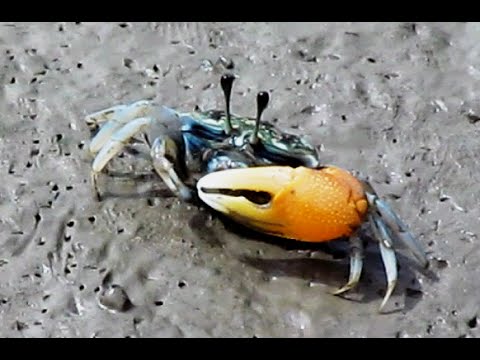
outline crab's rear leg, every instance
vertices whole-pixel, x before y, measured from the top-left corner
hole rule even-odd
[[[389,205],[384,201],[376,197],[375,206],[378,211],[381,215],[383,220],[393,232],[396,237],[408,248],[418,261],[424,268],[428,267],[429,263],[425,253],[421,245],[418,240],[412,234],[408,229],[405,223],[400,219]]]
[[[342,287],[337,290],[333,291],[333,295],[339,295],[344,293],[350,290],[356,286],[359,282],[363,266],[363,255],[364,250],[363,245],[361,239],[357,235],[353,235],[350,239],[350,270],[349,279],[347,283]]]
[[[152,104],[148,101],[142,100],[129,105],[119,105],[95,113],[90,115],[86,116],[85,120],[89,126],[99,126],[100,124],[105,122],[97,133],[92,139],[89,146],[89,149],[92,154],[95,154],[101,150],[103,146],[107,143],[114,133],[131,121],[135,119],[147,116],[152,111]]]
[[[395,288],[397,280],[398,274],[396,257],[390,232],[383,220],[376,214],[370,214],[369,219],[375,238],[379,241],[379,245],[387,279],[387,289],[385,295],[379,308],[379,312],[381,312],[391,296]]]

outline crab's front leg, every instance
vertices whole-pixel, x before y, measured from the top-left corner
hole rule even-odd
[[[119,129],[116,130],[109,138],[101,139],[104,143],[98,152],[92,164],[92,181],[96,194],[98,200],[101,201],[101,196],[98,190],[97,181],[98,174],[102,171],[110,160],[123,149],[125,145],[129,142],[132,137],[141,132],[147,127],[150,126],[154,119],[147,117],[135,119],[125,124]]]
[[[162,136],[155,139],[151,147],[151,155],[154,168],[157,173],[162,179],[170,190],[178,197],[184,201],[188,201],[192,199],[193,193],[191,189],[182,181],[175,168],[178,163],[178,149],[174,140],[167,136]]]
[[[154,106],[148,101],[143,100],[127,105],[118,105],[86,116],[85,120],[88,126],[95,128],[101,125],[100,129],[90,142],[89,149],[92,154],[96,154],[111,139],[112,135],[128,123],[136,119],[148,116],[149,112],[150,114]]]

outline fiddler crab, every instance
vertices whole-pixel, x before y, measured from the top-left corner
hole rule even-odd
[[[397,263],[393,242],[398,240],[406,246],[423,267],[428,267],[428,261],[422,246],[388,204],[378,196],[369,183],[338,167],[321,165],[317,150],[302,137],[283,132],[261,118],[269,102],[268,92],[259,92],[257,96],[257,113],[255,118],[233,115],[230,110],[231,93],[235,75],[222,75],[220,83],[225,99],[225,110],[196,111],[185,113],[147,101],[115,106],[86,116],[87,125],[100,128],[90,143],[89,150],[94,155],[92,179],[96,192],[100,200],[97,178],[109,161],[134,139],[145,142],[148,146],[154,170],[173,193],[185,202],[191,200],[195,194],[208,206],[234,220],[257,231],[302,242],[324,242],[348,236],[350,245],[350,270],[348,282],[332,294],[340,295],[355,287],[359,282],[363,265],[363,243],[358,235],[359,228],[367,221],[379,246],[386,273],[387,289],[378,311],[382,312],[395,287],[397,279]]]

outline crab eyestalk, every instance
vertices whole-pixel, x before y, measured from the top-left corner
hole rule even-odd
[[[261,118],[262,114],[267,107],[268,106],[269,98],[269,94],[266,92],[259,92],[257,95],[257,115],[255,127],[254,131],[251,136],[250,139],[250,144],[255,146],[258,142],[259,138],[258,139],[258,134],[260,126]]]
[[[232,86],[235,79],[235,76],[231,74],[226,74],[221,77],[221,86],[224,94],[225,100],[226,111],[225,132],[228,136],[232,133],[233,129],[231,122],[230,103]]]

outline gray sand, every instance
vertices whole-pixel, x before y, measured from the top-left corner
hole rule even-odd
[[[431,24],[384,23],[275,24],[107,23],[0,24],[1,81],[0,170],[0,337],[73,337],[335,337],[436,337],[479,336],[480,260],[479,234],[480,168],[478,161],[480,114],[480,24],[461,23]],[[86,148],[91,134],[83,119],[86,114],[117,104],[145,99],[181,109],[224,107],[218,81],[224,67],[217,60],[222,56],[233,62],[239,78],[234,87],[233,112],[254,116],[256,91],[269,89],[273,101],[264,116],[278,119],[278,126],[293,133],[304,134],[321,149],[322,161],[368,174],[379,194],[387,198],[427,249],[432,260],[432,273],[419,272],[403,251],[398,286],[388,306],[394,311],[386,316],[376,313],[385,289],[385,275],[377,246],[372,242],[366,254],[365,270],[359,287],[345,298],[331,296],[328,291],[343,284],[348,274],[348,258],[314,248],[277,245],[231,225],[204,208],[183,203],[168,194],[157,177],[101,176],[99,185],[109,195],[101,204],[95,200],[90,181],[91,158]],[[112,162],[111,169],[124,174],[151,174],[148,161],[128,154]]]

